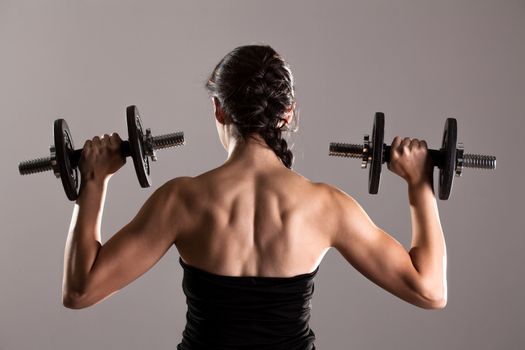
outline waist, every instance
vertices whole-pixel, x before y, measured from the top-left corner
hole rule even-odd
[[[205,350],[209,349],[218,350],[246,349],[253,350],[309,350],[314,349],[315,334],[307,323],[287,323],[273,322],[251,319],[242,323],[223,322],[223,321],[198,320],[189,316],[187,319],[187,324],[182,334],[183,336],[181,343],[177,347],[178,350]]]
[[[314,349],[315,334],[309,327],[311,300],[314,290],[313,278],[317,270],[314,273],[288,278],[245,277],[231,277],[214,275],[185,264],[180,260],[185,271],[182,284],[188,308],[186,315],[187,323],[183,333],[183,339],[177,348],[181,350],[206,349],[272,349],[301,350]]]

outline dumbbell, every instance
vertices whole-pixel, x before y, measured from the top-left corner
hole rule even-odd
[[[439,199],[446,200],[449,198],[453,183],[454,175],[460,177],[464,168],[491,169],[496,169],[496,157],[488,155],[468,154],[464,152],[464,148],[462,143],[457,143],[457,122],[455,118],[447,118],[444,128],[441,148],[438,150],[429,149],[428,152],[435,166],[439,167]],[[390,146],[383,143],[384,137],[384,128],[385,118],[383,113],[379,112],[375,114],[371,140],[365,133],[363,144],[330,143],[329,152],[329,156],[338,156],[362,159],[361,166],[365,170],[369,165],[369,177],[368,188],[370,194],[378,194],[382,164],[390,161]]]
[[[76,200],[79,194],[80,180],[78,166],[81,155],[82,149],[75,149],[72,136],[65,119],[56,119],[53,125],[54,143],[50,148],[50,156],[21,162],[18,166],[20,175],[27,175],[52,170],[57,178],[61,179],[64,189],[69,200]],[[137,177],[142,188],[151,186],[149,157],[153,161],[157,160],[155,150],[186,144],[183,132],[177,132],[153,137],[149,128],[144,134],[139,112],[136,106],[132,105],[126,108],[126,112],[128,135],[128,140],[121,143],[121,153],[123,157],[132,157]]]

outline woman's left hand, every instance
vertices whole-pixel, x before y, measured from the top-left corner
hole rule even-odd
[[[107,181],[112,175],[126,163],[126,158],[121,153],[121,147],[122,141],[120,137],[117,133],[112,133],[111,135],[105,134],[101,138],[97,136],[92,139],[85,142],[79,163],[79,167],[82,181],[93,180],[103,182]]]

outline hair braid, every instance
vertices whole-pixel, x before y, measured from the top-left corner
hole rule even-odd
[[[259,134],[280,159],[286,167],[291,168],[293,161],[293,154],[288,148],[288,144],[282,136],[284,113],[293,106],[295,101],[293,79],[289,65],[270,46],[250,45],[238,47],[224,57],[215,68],[205,86],[211,95],[218,98],[224,110],[232,119],[240,136],[245,138],[255,134]]]

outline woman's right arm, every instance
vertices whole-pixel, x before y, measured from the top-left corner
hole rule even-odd
[[[447,301],[446,264],[446,248],[433,188],[432,173],[433,167],[427,155],[426,145],[423,141],[419,144],[417,140],[412,141],[395,138],[392,144],[391,163],[388,168],[407,180],[412,226],[412,239],[411,248],[408,252],[396,239],[374,224],[362,207],[348,194],[330,185],[326,185],[330,194],[334,221],[330,221],[330,227],[332,246],[338,250],[348,262],[370,280],[396,296],[414,305],[427,309],[443,309]]]

